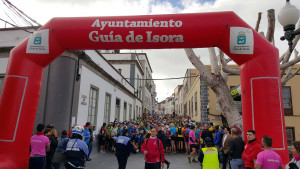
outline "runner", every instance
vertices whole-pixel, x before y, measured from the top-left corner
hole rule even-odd
[[[185,154],[189,155],[190,154],[190,150],[189,139],[190,126],[187,124],[185,127],[185,129],[183,131],[184,138],[185,148],[186,153]]]
[[[195,126],[193,125],[192,124],[191,129],[189,133],[189,144],[190,148],[192,151],[188,157],[189,162],[191,163],[191,157],[193,158],[192,162],[198,162],[195,160],[196,152],[196,143],[197,145],[195,138]]]
[[[145,141],[142,147],[142,152],[145,156],[145,169],[157,169],[164,168],[164,164],[165,160],[164,151],[162,143],[156,136],[157,132],[155,128],[151,129],[151,134],[150,138]]]
[[[177,130],[176,134],[177,134],[178,147],[178,151],[182,153],[184,153],[183,149],[184,139],[183,133],[184,127],[183,129],[183,124],[179,124],[181,125],[177,128],[176,132]]]
[[[176,128],[175,128],[173,123],[171,123],[170,126],[171,126],[170,130],[171,134],[171,150],[172,148],[171,152],[173,153],[176,153],[176,144],[175,144],[177,136],[176,135]]]
[[[165,132],[166,138],[165,136],[166,140],[166,152],[170,154],[171,152],[171,134],[168,124],[165,128]]]

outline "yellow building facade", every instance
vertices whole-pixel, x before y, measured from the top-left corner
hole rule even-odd
[[[203,85],[198,77],[193,77],[199,75],[199,72],[195,69],[187,69],[191,71],[186,71],[186,77],[191,77],[189,81],[188,78],[184,79],[183,85],[184,95],[183,93],[184,114],[188,115],[194,120],[201,123],[201,118],[203,118],[203,115],[201,115],[201,112],[206,112],[208,116],[208,121],[216,124],[217,125],[223,125],[226,121],[221,115],[217,102],[217,98],[214,92],[208,87],[208,92],[206,93],[200,92],[201,84]],[[285,122],[287,134],[287,140],[289,145],[296,140],[300,141],[300,73],[294,77],[284,86],[282,91],[285,116]],[[240,75],[229,75],[227,84],[229,88],[235,87],[240,84]],[[300,65],[296,65],[294,69],[296,70]],[[238,101],[236,105],[241,106]],[[211,68],[208,65],[207,68]],[[271,126],[265,126],[268,127],[273,127]],[[236,67],[235,65],[231,67]]]

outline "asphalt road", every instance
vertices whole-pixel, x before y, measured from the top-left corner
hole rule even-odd
[[[114,153],[108,152],[107,151],[104,155],[103,153],[98,153],[94,150],[93,149],[91,156],[92,161],[87,161],[86,164],[86,169],[118,169],[118,164],[117,159],[114,155]],[[197,161],[197,163],[189,163],[187,157],[189,156],[182,154],[173,154],[171,155],[165,154],[166,159],[171,162],[170,169],[201,169],[200,165]],[[144,155],[140,153],[136,154],[131,154],[128,160],[127,167],[125,168],[130,169],[144,169]],[[165,167],[166,169],[166,164]]]

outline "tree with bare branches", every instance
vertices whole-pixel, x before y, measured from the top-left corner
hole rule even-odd
[[[208,85],[214,92],[217,96],[222,115],[225,117],[230,127],[231,126],[237,126],[243,130],[243,125],[242,118],[234,102],[233,98],[227,85],[228,74],[235,75],[239,75],[241,70],[228,67],[228,63],[232,61],[230,58],[226,59],[223,52],[219,49],[219,55],[217,55],[214,48],[208,48],[211,65],[211,70],[207,69],[200,59],[197,57],[192,49],[185,49],[186,54],[190,61],[200,73],[201,77],[205,79]],[[300,62],[300,55],[298,55],[298,51],[294,49],[298,42],[300,37],[298,34],[293,41],[293,47],[295,58],[291,59],[291,53],[288,48],[285,53],[278,59],[280,60],[281,78],[282,86],[286,85],[287,82],[300,72],[300,67],[295,70],[294,65]],[[267,11],[268,23],[268,27],[266,35],[264,35],[264,32],[259,32],[263,37],[275,46],[274,34],[275,30],[275,10],[271,9]],[[255,29],[258,33],[261,19],[262,13],[258,13],[258,17]],[[300,28],[300,22],[297,26],[297,28]]]

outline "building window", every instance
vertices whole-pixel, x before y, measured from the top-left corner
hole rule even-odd
[[[194,110],[193,103],[193,96],[191,99],[191,108],[192,118],[193,116],[193,108]]]
[[[283,100],[284,112],[285,116],[293,116],[292,100],[291,97],[291,87],[289,86],[283,86],[282,89]]]
[[[123,121],[126,121],[127,119],[127,102],[124,102],[124,106],[123,117]]]
[[[105,103],[105,110],[104,117],[104,121],[107,125],[110,121],[110,117],[111,111],[110,113],[111,109],[111,95],[107,93],[106,92]]]
[[[142,113],[141,112],[141,108],[139,106],[139,117],[141,117]]]
[[[121,103],[121,100],[117,98],[116,101],[115,114],[115,118],[117,118],[118,123],[120,120],[120,109],[121,105],[120,107]]]
[[[131,122],[132,118],[132,106],[133,105],[129,104],[129,119]]]
[[[96,126],[97,118],[97,111],[98,95],[98,89],[93,87],[91,87],[90,90],[89,97],[89,101],[88,116],[88,120],[94,127]]]
[[[195,115],[196,117],[198,113],[197,112],[197,91],[195,94]]]
[[[136,107],[133,120],[137,120],[136,119],[138,115],[137,116],[138,112],[138,106],[136,106]]]
[[[136,91],[136,95],[139,99],[140,96],[139,95],[140,92],[139,89],[140,83],[139,85],[140,81],[139,76],[137,73],[137,78],[136,83],[137,81],[136,89],[137,93]]]
[[[186,117],[187,113],[187,104],[184,104],[184,114]]]
[[[1,77],[0,75],[0,95],[1,97],[2,90],[4,83],[4,77]]]
[[[287,142],[288,146],[292,146],[292,144],[295,140],[295,128],[293,127],[286,127],[286,132]]]
[[[191,115],[191,111],[190,100],[189,103],[189,115]]]
[[[183,112],[182,108],[183,110],[182,102],[181,104],[181,113],[180,111],[181,115]]]

